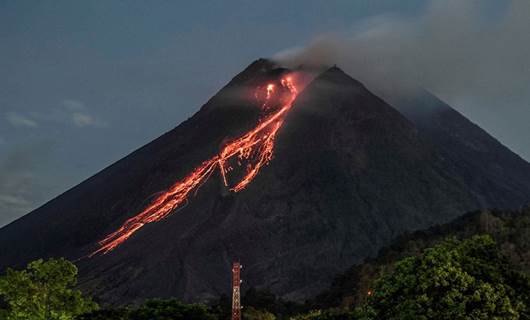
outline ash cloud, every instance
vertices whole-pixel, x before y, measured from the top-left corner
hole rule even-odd
[[[530,91],[528,87],[530,80],[530,0],[509,0],[504,7],[489,11],[484,1],[432,1],[421,16],[412,18],[384,15],[374,17],[354,26],[347,34],[329,34],[320,36],[304,47],[288,49],[275,55],[275,59],[289,67],[302,64],[311,66],[336,64],[354,77],[360,80],[377,93],[383,93],[389,90],[401,90],[421,86],[431,91],[448,102],[526,158],[530,160],[530,146],[527,141],[530,131],[530,127],[526,123],[530,115]]]

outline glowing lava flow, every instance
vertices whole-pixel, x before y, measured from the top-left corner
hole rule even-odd
[[[124,222],[122,226],[99,242],[100,247],[89,256],[100,253],[104,254],[114,249],[125,241],[138,230],[147,224],[158,221],[168,216],[176,208],[186,202],[189,195],[193,190],[197,190],[210,176],[216,168],[219,168],[225,187],[229,185],[227,175],[233,169],[227,166],[227,162],[236,156],[239,162],[247,162],[246,172],[239,182],[229,189],[234,192],[238,192],[244,189],[256,176],[261,168],[267,164],[272,159],[275,136],[282,125],[285,117],[298,93],[297,89],[290,77],[281,79],[281,89],[287,92],[287,99],[282,99],[283,95],[279,93],[280,108],[259,122],[257,126],[246,134],[224,146],[219,154],[204,162],[182,180],[177,182],[168,190],[158,197],[140,213]],[[273,96],[276,89],[275,84],[267,84],[262,109],[268,109],[270,100]]]

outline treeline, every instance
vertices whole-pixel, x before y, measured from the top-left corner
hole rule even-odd
[[[366,298],[366,294],[374,280],[382,273],[390,270],[397,261],[408,256],[418,256],[427,248],[434,246],[447,238],[466,239],[479,234],[491,236],[496,242],[501,253],[508,261],[513,268],[526,274],[530,274],[530,205],[519,210],[485,210],[468,213],[446,224],[432,227],[428,229],[402,235],[395,240],[393,244],[382,249],[375,259],[367,259],[364,263],[353,266],[342,274],[336,276],[329,288],[308,302],[310,308],[317,309],[324,309],[340,307],[352,308],[360,306]]]
[[[243,320],[254,320],[293,319],[297,320],[426,319],[530,319],[530,208],[510,212],[488,211],[470,213],[448,224],[401,236],[392,246],[381,251],[378,257],[353,267],[335,279],[330,288],[313,299],[302,304],[283,300],[268,292],[249,288],[243,295]],[[109,307],[101,306],[75,289],[77,272],[76,266],[64,259],[52,259],[47,261],[40,260],[30,263],[25,270],[8,270],[0,279],[0,319],[13,320],[25,319],[52,320],[221,320],[230,319],[231,304],[230,297],[224,296],[207,304],[188,304],[175,300],[149,300],[140,305],[120,307]]]

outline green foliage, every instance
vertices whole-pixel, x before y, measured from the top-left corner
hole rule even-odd
[[[223,294],[215,301],[213,301],[211,307],[212,313],[216,315],[219,320],[231,319],[231,298],[224,294]]]
[[[357,314],[357,312],[341,309],[329,309],[327,310],[318,310],[312,311],[306,314],[295,316],[297,317],[291,318],[294,320],[355,320],[360,319]]]
[[[291,301],[287,301],[280,298],[275,295],[268,290],[258,289],[251,287],[244,292],[242,297],[243,313],[243,319],[247,319],[249,315],[244,313],[249,313],[248,310],[265,311],[279,320],[290,319],[290,317],[308,310],[303,304]],[[211,308],[212,313],[216,314],[219,320],[231,319],[231,298],[225,295],[221,295],[218,300],[214,301]]]
[[[424,230],[404,234],[395,239],[392,245],[381,249],[376,258],[370,258],[359,264],[352,267],[336,277],[329,288],[307,302],[308,309],[324,309],[340,307],[354,308],[364,304],[367,297],[367,292],[372,288],[373,282],[381,272],[390,268],[399,260],[409,256],[418,256],[427,248],[435,246],[451,236],[460,239],[466,239],[478,234],[488,234],[495,240],[500,251],[506,257],[513,268],[530,275],[530,206],[513,211],[491,210],[471,212],[462,216],[451,222]]]
[[[121,309],[112,309],[100,310],[84,314],[76,318],[76,320],[215,320],[217,319],[208,309],[205,305],[199,304],[186,304],[176,300],[148,300],[143,304],[135,308]]]
[[[75,265],[64,259],[52,259],[45,261],[41,259],[29,263],[26,269],[20,271],[8,269],[5,275],[0,278],[0,295],[8,307],[4,312],[4,318],[10,320],[68,320],[79,314],[97,309],[97,305],[92,300],[83,297],[80,291],[73,289],[77,280],[77,269]]]
[[[209,313],[207,306],[200,304],[185,304],[177,300],[152,300],[148,301],[137,309],[130,312],[129,319],[132,320],[215,320],[214,316]]]
[[[252,307],[245,307],[243,310],[242,315],[242,319],[247,320],[275,320],[276,318],[273,314],[267,311],[258,310]]]
[[[374,283],[373,294],[367,299],[367,303],[361,308],[363,316],[368,319],[524,319],[528,318],[530,310],[530,278],[512,268],[500,253],[493,239],[489,236],[475,236],[464,241],[450,240],[426,250],[421,256],[404,258],[395,264],[395,269],[384,274]]]
[[[267,310],[281,319],[287,318],[304,310],[304,306],[298,303],[284,300],[275,296],[274,294],[267,290],[260,290],[250,287],[244,294],[242,298],[242,305],[246,308],[251,307],[258,310]]]
[[[302,304],[286,301],[267,291],[251,288],[242,296],[243,320],[342,320],[407,319],[530,319],[530,278],[526,275],[530,270],[530,207],[521,212],[507,214],[483,212],[466,216],[454,223],[406,236],[395,245],[386,249],[381,256],[353,268],[335,280],[330,291],[318,296],[315,300]],[[25,270],[17,271],[9,269],[0,279],[0,320],[49,320],[226,320],[230,319],[231,298],[225,295],[210,307],[200,304],[185,304],[176,300],[152,300],[135,307],[97,310],[97,305],[72,288],[76,285],[77,268],[64,259],[47,261],[39,260],[29,264]],[[486,232],[491,236],[472,236]],[[448,240],[442,240],[449,235],[453,237]]]
[[[0,310],[0,319],[5,320],[3,319],[8,319],[9,311],[3,308],[1,309]]]
[[[129,320],[129,310],[124,308],[120,308],[116,309],[109,308],[105,309],[96,310],[91,312],[85,313],[76,317],[75,320]]]

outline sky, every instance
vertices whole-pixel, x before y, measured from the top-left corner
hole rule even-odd
[[[351,76],[365,77],[367,73],[349,64],[348,57],[357,57],[357,42],[369,35],[362,52],[367,56],[391,59],[392,63],[379,64],[391,69],[395,64],[400,73],[412,71],[403,55],[411,56],[425,72],[413,74],[428,88],[524,158],[530,159],[530,124],[530,93],[525,87],[530,81],[530,65],[527,58],[528,42],[523,30],[527,25],[510,21],[530,21],[530,7],[513,6],[526,1],[462,0],[437,1],[407,0],[247,1],[70,1],[0,1],[0,226],[24,215],[184,121],[235,75],[255,59],[309,51],[323,43],[343,52],[331,56],[345,64]],[[454,36],[468,51],[449,50]],[[495,44],[486,59],[478,59],[491,43]],[[421,42],[410,30],[426,30]],[[424,58],[428,55],[451,57],[440,61]],[[516,52],[515,57],[502,52]],[[395,53],[386,56],[380,52]]]

